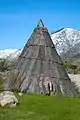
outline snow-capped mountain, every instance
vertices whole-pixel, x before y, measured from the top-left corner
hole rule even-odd
[[[60,29],[55,32],[51,33],[51,37],[58,53],[61,55],[71,56],[74,55],[79,55],[80,53],[80,31],[78,30],[77,30],[70,28],[63,28],[61,29]],[[4,50],[0,50],[0,58],[6,58],[11,60],[17,58],[20,54],[22,50],[23,49],[6,49]]]
[[[53,41],[53,43],[54,43],[57,50],[59,54],[65,53],[71,49],[72,48],[76,46],[74,45],[78,45],[80,42],[80,31],[70,28],[63,28],[55,32],[51,33],[51,37]]]
[[[22,50],[23,49],[3,49],[5,50],[0,50],[0,58],[6,58],[10,60],[17,58],[20,54]]]
[[[10,60],[14,60],[17,59],[22,51],[22,49],[16,49],[18,50],[14,50],[13,53],[6,57],[6,58]]]

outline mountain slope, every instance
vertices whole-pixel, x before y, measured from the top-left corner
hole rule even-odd
[[[10,60],[14,59],[18,57],[22,50],[23,49],[3,49],[5,50],[0,50],[0,58],[6,58]]]
[[[80,31],[72,29],[73,28],[64,28],[60,30],[58,30],[58,31],[51,34],[51,37],[59,54],[65,53],[70,50],[74,47],[74,49],[76,44],[76,48],[77,46],[79,49],[79,45],[78,45],[80,42]]]
[[[15,52],[13,49],[13,54],[12,52],[9,56],[5,57],[10,60],[14,60],[18,58],[18,57],[22,51],[22,49],[17,49]]]

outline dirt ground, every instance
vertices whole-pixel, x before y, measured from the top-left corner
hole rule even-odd
[[[77,86],[80,92],[80,74],[75,74],[77,75],[72,74],[68,74],[72,82],[76,82],[75,83]]]

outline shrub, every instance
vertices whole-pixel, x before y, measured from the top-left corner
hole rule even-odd
[[[8,61],[5,59],[0,59],[0,71],[3,72],[9,69]]]

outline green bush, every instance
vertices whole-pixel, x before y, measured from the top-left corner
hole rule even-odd
[[[8,61],[5,59],[0,59],[0,71],[3,72],[7,70],[9,70],[9,68]]]
[[[70,61],[65,61],[64,64],[65,69],[70,73],[72,73],[76,74],[78,71],[78,66],[72,62]]]

